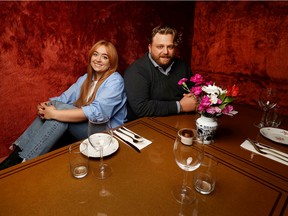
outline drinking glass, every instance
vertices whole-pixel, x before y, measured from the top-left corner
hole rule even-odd
[[[193,179],[194,187],[199,193],[204,194],[209,194],[213,192],[215,187],[217,175],[217,170],[218,162],[216,158],[209,154],[204,154],[204,158],[201,163],[200,167],[197,170],[195,174]]]
[[[174,196],[179,203],[188,204],[195,200],[195,194],[191,188],[187,184],[187,173],[196,170],[200,165],[204,155],[203,146],[203,138],[197,136],[196,130],[188,128],[184,128],[179,130],[174,143],[174,157],[177,164],[180,168],[184,170],[184,176],[183,180],[182,185],[175,187],[172,192]]]
[[[81,150],[80,148],[79,150],[79,144],[71,144],[68,149],[69,149],[69,159],[71,174],[76,178],[81,179],[79,178],[84,178],[88,173],[88,169],[89,163],[87,155],[88,155],[88,144],[83,142]]]
[[[268,127],[272,127],[277,128],[281,123],[282,117],[281,113],[282,114],[279,107],[276,106],[276,107],[268,111],[267,115],[266,116],[265,126]]]
[[[103,150],[109,146],[113,140],[112,128],[111,127],[109,117],[105,116],[98,116],[98,117],[94,119],[90,118],[88,124],[88,139],[90,143],[96,151],[99,151],[100,155],[100,164],[97,168],[95,174],[97,178],[102,179],[109,177],[112,173],[112,171],[111,167],[104,163],[103,160]]]
[[[274,108],[277,104],[278,99],[276,93],[276,91],[271,88],[266,88],[261,90],[258,100],[258,103],[260,107],[263,111],[262,117],[260,123],[256,124],[255,126],[259,128],[265,127],[266,117],[268,111]]]

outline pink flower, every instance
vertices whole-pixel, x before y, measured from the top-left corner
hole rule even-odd
[[[195,83],[195,85],[199,85],[203,83],[204,81],[203,77],[199,74],[196,74],[190,78],[190,81]]]
[[[190,90],[190,92],[194,94],[196,96],[200,95],[202,91],[202,87],[200,86],[195,86],[197,87],[192,87]]]
[[[206,109],[206,112],[213,115],[220,113],[221,113],[221,109],[218,107],[210,107]]]
[[[210,98],[206,95],[204,95],[198,107],[198,110],[201,111],[205,111],[211,104]]]
[[[228,105],[224,107],[222,111],[223,114],[227,114],[231,113],[234,109],[232,105]]]
[[[178,85],[182,85],[189,79],[185,78],[183,78],[178,81]]]
[[[213,82],[213,81],[209,81],[205,82],[206,87],[207,86],[215,84]]]

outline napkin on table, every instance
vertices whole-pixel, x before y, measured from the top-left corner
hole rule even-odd
[[[141,140],[141,142],[135,143],[133,142],[132,138],[131,138],[128,136],[115,130],[112,132],[121,138],[125,141],[128,141],[129,142],[139,150],[143,149],[144,148],[152,143],[151,141],[143,137]]]
[[[269,152],[269,154],[262,154],[256,151],[252,145],[248,140],[245,140],[240,146],[245,149],[253,152],[254,153],[258,154],[262,156],[273,160],[281,163],[288,166],[288,162],[287,162],[283,161],[286,160],[287,161],[288,161],[288,159],[283,158],[284,160],[281,160],[279,158],[275,157]],[[288,157],[288,154],[281,152],[281,154],[286,155],[284,156]],[[280,155],[279,157],[281,157]]]

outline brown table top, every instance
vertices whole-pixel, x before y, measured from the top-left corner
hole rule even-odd
[[[121,142],[118,151],[112,155],[104,158],[104,161],[112,167],[114,173],[108,179],[100,180],[95,178],[93,170],[99,163],[99,159],[90,159],[89,175],[82,179],[75,179],[70,174],[68,158],[68,148],[64,147],[32,160],[5,170],[0,171],[0,215],[94,215],[98,216],[131,215],[177,215],[181,212],[185,215],[211,215],[215,216],[248,215],[288,215],[288,166],[252,153],[240,147],[241,143],[247,138],[257,139],[267,144],[276,146],[288,152],[287,146],[274,143],[259,135],[259,130],[252,124],[259,121],[261,116],[261,112],[245,107],[239,106],[237,115],[233,117],[224,116],[219,120],[220,124],[213,144],[205,146],[205,151],[215,156],[219,161],[217,180],[215,191],[209,195],[203,195],[196,193],[197,199],[191,205],[180,205],[172,196],[171,191],[174,186],[182,183],[183,171],[176,165],[173,155],[173,145],[176,133],[180,128],[189,127],[195,128],[195,121],[199,114],[188,114],[165,117],[149,118],[145,117],[126,124],[128,128],[144,136],[153,142],[139,153],[130,147]],[[189,184],[192,185],[193,172],[188,172]],[[285,121],[283,126],[287,130]]]

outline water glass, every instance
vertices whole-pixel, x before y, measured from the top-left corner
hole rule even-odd
[[[205,154],[200,166],[196,172],[193,179],[194,187],[196,190],[197,191],[202,194],[209,194],[214,190],[216,182],[216,178],[218,162],[212,155],[206,154]]]
[[[274,109],[277,105],[278,100],[277,92],[275,89],[269,88],[265,88],[260,91],[259,99],[258,97],[258,103],[263,112],[260,123],[254,125],[257,126],[255,127],[261,128],[266,126],[266,120],[267,112],[272,109]]]
[[[272,127],[277,128],[281,123],[281,114],[278,108],[273,108],[275,109],[272,109],[267,113],[265,122],[265,126],[268,127]]]
[[[85,156],[88,155],[88,144],[83,142],[81,145],[81,150],[80,152],[79,144],[71,144],[69,147],[69,158],[71,174],[76,178],[81,178],[85,177],[88,173],[88,161],[89,157]]]

